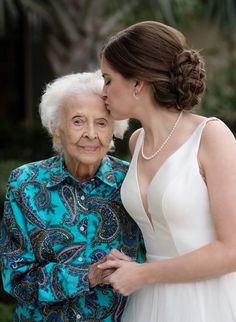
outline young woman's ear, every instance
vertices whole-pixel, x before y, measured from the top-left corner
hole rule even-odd
[[[137,80],[136,80],[134,84],[134,97],[137,98],[138,98],[138,96],[142,90],[144,83],[143,81]]]

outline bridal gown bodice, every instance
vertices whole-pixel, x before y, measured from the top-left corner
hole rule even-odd
[[[206,184],[200,173],[197,157],[203,128],[209,119],[205,119],[197,127],[187,141],[166,160],[155,174],[147,190],[147,214],[144,208],[139,187],[137,161],[144,137],[145,132],[141,131],[137,141],[131,164],[121,189],[121,195],[123,203],[126,209],[140,227],[144,238],[147,254],[147,261],[152,262],[183,255],[210,243],[216,236],[214,225],[210,209],[208,192]],[[146,286],[134,293],[129,297],[123,317],[123,322],[236,322],[236,273],[231,273],[217,278],[204,281],[185,283],[160,283]]]
[[[199,167],[197,159],[198,148],[200,139],[200,134],[205,123],[203,122],[197,128],[188,140],[175,152],[165,161],[153,178],[148,188],[147,197],[148,211],[151,219],[150,220],[144,208],[139,187],[137,165],[137,159],[143,140],[144,132],[142,131],[138,139],[130,168],[121,189],[121,197],[126,209],[139,225],[143,233],[148,256],[168,257],[172,257],[186,253],[207,244],[215,238],[215,234],[209,207],[208,193],[206,185],[202,177],[199,172]]]

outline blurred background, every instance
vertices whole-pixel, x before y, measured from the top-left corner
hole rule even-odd
[[[236,133],[236,0],[110,0],[0,0],[0,151],[0,219],[2,215],[7,179],[11,170],[21,164],[50,157],[53,153],[51,149],[51,140],[41,126],[38,113],[38,106],[41,96],[46,84],[59,76],[74,72],[91,71],[99,68],[99,52],[105,39],[114,33],[135,22],[146,20],[156,20],[169,24],[183,32],[187,39],[190,47],[200,50],[206,60],[207,76],[207,91],[199,109],[201,113],[207,116],[216,116],[220,118]],[[13,320],[14,300],[3,291],[0,284],[0,320],[6,322]],[[129,160],[130,156],[127,147],[127,141],[132,131],[139,126],[138,122],[130,120],[130,128],[123,141],[117,140],[115,154],[119,157]]]

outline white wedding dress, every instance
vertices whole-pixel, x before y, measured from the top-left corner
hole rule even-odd
[[[148,262],[157,261],[182,255],[206,245],[216,238],[209,206],[208,191],[205,183],[199,172],[197,157],[202,130],[209,119],[204,119],[187,141],[165,161],[150,183],[147,195],[148,209],[152,219],[152,224],[145,212],[141,198],[137,175],[137,160],[143,140],[144,132],[140,133],[128,173],[122,186],[121,195],[124,206],[141,228],[145,242]],[[146,286],[131,295],[128,299],[122,321],[127,322],[236,322],[236,273],[231,273],[220,277],[204,281],[187,283],[163,283]]]

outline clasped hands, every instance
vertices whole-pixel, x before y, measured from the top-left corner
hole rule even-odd
[[[90,266],[89,277],[90,287],[94,287],[99,284],[109,284],[112,286],[113,290],[125,296],[127,296],[132,293],[139,288],[143,286],[141,275],[141,267],[142,265],[135,262],[128,256],[117,250],[114,249],[100,261]]]

